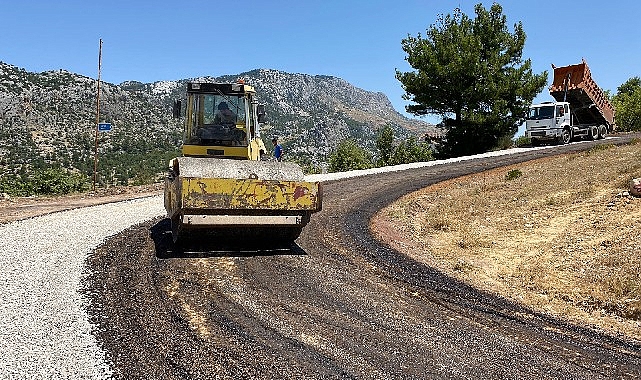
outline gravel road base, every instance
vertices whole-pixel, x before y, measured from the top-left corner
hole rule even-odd
[[[85,261],[95,248],[104,242],[105,238],[116,234],[130,226],[152,218],[164,212],[161,197],[151,197],[136,200],[84,208],[32,218],[0,226],[0,267],[4,272],[0,278],[0,379],[72,378],[83,379],[95,379],[110,378],[111,371],[105,360],[105,354],[99,347],[86,314],[86,301],[79,293],[81,280],[85,274]]]

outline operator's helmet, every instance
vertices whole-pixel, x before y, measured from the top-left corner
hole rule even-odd
[[[226,102],[222,102],[217,106],[218,110],[225,110],[229,109],[229,108]]]

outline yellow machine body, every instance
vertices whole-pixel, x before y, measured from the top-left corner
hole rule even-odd
[[[192,209],[215,208],[231,210],[265,209],[276,210],[306,210],[313,211],[317,210],[318,186],[314,183],[287,181],[276,181],[248,179],[243,180],[220,178],[183,178],[180,189],[182,206],[185,209]]]

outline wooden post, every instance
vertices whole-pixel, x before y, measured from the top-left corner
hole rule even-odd
[[[99,135],[98,125],[100,121],[100,93],[101,71],[101,62],[102,42],[102,38],[99,41],[98,73],[97,91],[96,110],[95,133],[95,143],[94,162],[93,185],[93,192],[97,191],[96,190],[97,168],[98,160],[98,133]]]

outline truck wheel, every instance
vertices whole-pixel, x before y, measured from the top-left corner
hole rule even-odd
[[[589,140],[594,140],[598,139],[599,135],[599,128],[596,126],[591,126],[590,128],[589,126],[588,134],[587,136]]]
[[[537,139],[531,138],[531,145],[532,147],[536,147],[540,145],[540,141]]]
[[[607,135],[607,131],[608,133],[607,127],[604,125],[600,125],[599,128],[598,138],[601,139],[605,138]]]
[[[570,129],[569,128],[565,128],[567,129],[564,129],[561,135],[558,139],[558,142],[561,144],[567,144],[571,141],[572,137],[572,133]]]

